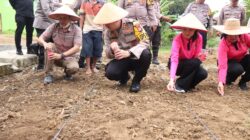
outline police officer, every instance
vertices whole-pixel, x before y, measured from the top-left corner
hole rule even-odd
[[[33,7],[33,0],[9,0],[10,3],[13,8],[16,12],[15,19],[17,26],[17,28],[15,34],[15,35],[16,55],[23,55],[21,43],[21,37],[24,27],[26,28],[26,38],[27,54],[30,54],[31,52],[30,46],[32,42],[33,27],[32,26],[34,20]]]
[[[160,0],[155,0],[154,2],[155,16],[156,14],[157,23],[157,27],[155,32],[153,32],[152,39],[152,48],[153,56],[152,63],[158,65],[159,63],[158,58],[158,54],[161,41],[161,26],[160,22],[162,21],[166,22],[170,22],[171,20],[170,18],[161,14],[160,9],[161,8],[160,5]]]
[[[140,23],[132,19],[123,18],[128,15],[128,12],[119,7],[116,6],[110,3],[106,3],[101,9],[98,13],[94,19],[94,24],[103,24],[107,28],[105,37],[106,49],[106,53],[107,57],[112,59],[107,65],[105,71],[105,75],[108,79],[113,80],[119,81],[120,85],[126,85],[130,77],[128,72],[133,71],[135,72],[130,89],[131,92],[138,92],[140,89],[140,83],[144,76],[145,77],[150,64],[151,58],[151,54],[149,48],[148,50],[149,44],[149,40],[147,34],[143,28]]]
[[[131,18],[137,20],[138,20],[145,30],[149,36],[151,41],[151,38],[154,31],[156,31],[157,25],[157,21],[154,10],[154,0],[118,0],[118,6],[121,7],[127,11],[128,11],[128,16],[126,17]]]
[[[211,10],[209,6],[210,5],[203,3],[206,1],[204,0],[195,0],[195,1],[190,3],[183,14],[184,15],[188,14],[186,13],[191,13],[195,15],[200,21],[207,29],[211,27],[212,23],[212,17]],[[199,33],[202,35],[203,40],[203,44],[202,48],[205,49],[206,49],[207,39],[207,32],[200,31]]]
[[[241,25],[242,25],[244,21],[246,16],[245,15],[245,11],[244,7],[243,7],[239,5],[238,4],[238,0],[230,0],[231,2],[231,3],[223,7],[221,11],[220,10],[219,21],[219,25],[223,25],[224,21],[229,18],[235,18],[240,20]]]

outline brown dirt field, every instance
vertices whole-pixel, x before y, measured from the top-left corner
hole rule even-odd
[[[142,82],[142,90],[137,94],[133,94],[128,92],[130,81],[127,87],[117,87],[116,82],[107,80],[104,76],[103,69],[97,75],[89,76],[85,76],[85,70],[81,70],[75,77],[74,81],[69,82],[62,80],[63,71],[57,68],[55,74],[56,82],[46,86],[42,84],[44,73],[33,71],[32,68],[28,68],[21,72],[0,78],[0,139],[3,140],[12,140],[25,139],[30,140],[43,139],[47,140],[53,138],[61,127],[64,126],[57,139],[60,140],[82,139],[87,140],[154,140],[176,139],[229,140],[250,140],[250,92],[243,92],[235,85],[226,88],[226,94],[222,97],[217,94],[216,89],[217,85],[216,66],[216,54],[210,55],[204,65],[209,68],[209,77],[204,81],[193,91],[186,94],[178,94],[169,92],[165,90],[168,79],[168,72],[166,65],[168,54],[162,54],[161,59],[163,63],[159,66],[151,66],[147,76]]]

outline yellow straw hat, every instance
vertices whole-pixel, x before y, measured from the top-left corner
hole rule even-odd
[[[129,13],[125,10],[111,3],[107,3],[103,5],[103,6],[95,17],[93,21],[96,24],[106,24],[114,22],[119,20],[127,16],[128,14]]]
[[[216,25],[212,27],[220,32],[224,33],[228,35],[238,35],[243,34],[250,33],[250,28],[246,26],[240,26],[240,20],[235,18],[230,18],[226,20],[224,24],[225,25]]]
[[[48,16],[50,18],[55,20],[59,20],[59,17],[57,16],[62,15],[66,15],[72,17],[70,18],[72,21],[76,21],[80,19],[79,18],[76,14],[69,6],[65,5],[63,5],[63,6],[59,8]]]
[[[206,28],[205,27],[196,17],[196,16],[191,13],[188,13],[188,14],[182,17],[170,26],[173,27],[171,28],[178,29],[189,28],[198,30],[202,31],[207,32]]]

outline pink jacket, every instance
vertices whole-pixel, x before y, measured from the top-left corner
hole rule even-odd
[[[219,82],[225,83],[226,81],[226,77],[228,66],[228,60],[235,60],[239,62],[243,59],[246,54],[248,54],[248,50],[250,47],[250,35],[246,34],[244,34],[240,36],[237,42],[237,45],[238,49],[237,51],[233,44],[230,43],[224,38],[220,41],[218,49],[218,72]]]
[[[187,47],[188,41],[188,39],[184,38],[183,34],[181,33],[174,38],[172,43],[171,58],[171,62],[170,77],[174,79],[176,75],[177,68],[178,66],[179,60],[184,59],[188,59],[197,58],[202,49],[202,37],[198,32],[198,36],[197,39],[193,41],[191,39],[190,45],[190,49],[189,51]]]

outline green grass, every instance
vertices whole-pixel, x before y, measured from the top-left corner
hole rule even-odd
[[[220,39],[219,37],[214,36],[210,38],[209,38],[207,42],[207,46],[210,48],[218,47],[218,46]]]
[[[0,12],[2,20],[1,23],[2,21],[2,32],[11,33],[11,31],[14,31],[16,27],[15,18],[15,11],[14,11],[9,3],[9,0],[0,0]]]

